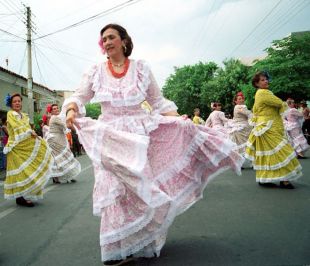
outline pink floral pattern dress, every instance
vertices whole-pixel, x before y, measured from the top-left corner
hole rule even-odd
[[[113,77],[108,70],[105,62],[94,66],[84,77],[80,86],[71,97],[65,100],[62,110],[64,114],[69,103],[74,102],[78,105],[79,116],[76,120],[79,138],[88,155],[92,159],[95,175],[95,181],[93,193],[93,214],[101,217],[100,238],[102,261],[122,259],[132,254],[136,256],[151,257],[159,253],[165,242],[168,229],[177,215],[182,213],[202,197],[203,191],[209,181],[214,177],[225,170],[232,169],[239,174],[243,161],[242,157],[233,151],[234,144],[228,140],[218,137],[217,131],[200,126],[196,126],[189,120],[184,120],[179,117],[168,117],[160,114],[177,110],[176,104],[164,98],[147,64],[143,61],[130,60],[130,64],[127,74],[122,78],[118,79]],[[90,101],[101,103],[102,113],[97,121],[84,117],[85,113],[84,104]],[[141,107],[141,103],[146,100],[152,106],[152,112],[147,111]]]
[[[302,124],[304,120],[303,114],[300,112],[295,108],[289,108],[284,114],[284,122],[285,128],[288,134],[288,138],[291,144],[296,152],[300,153],[305,151],[310,148],[305,137],[303,134],[302,129]]]

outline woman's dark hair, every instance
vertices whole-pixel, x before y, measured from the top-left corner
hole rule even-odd
[[[131,38],[128,34],[126,30],[126,29],[121,26],[117,24],[107,24],[100,32],[100,36],[102,36],[102,35],[106,30],[110,28],[115,30],[118,31],[119,34],[122,41],[123,40],[124,41],[126,48],[127,49],[123,48],[125,57],[129,57],[131,55],[133,48],[133,44]]]
[[[270,78],[267,72],[265,71],[259,71],[257,72],[256,72],[252,79],[252,83],[253,87],[257,88],[259,87],[255,84],[258,83],[261,77],[265,77],[268,81]]]
[[[22,96],[18,93],[14,93],[11,97],[9,103],[10,103],[10,107],[12,107],[12,104],[13,98],[17,97],[21,97],[20,98],[22,102]]]
[[[294,103],[294,99],[290,98],[289,97],[286,101],[287,104],[290,105],[293,103]]]

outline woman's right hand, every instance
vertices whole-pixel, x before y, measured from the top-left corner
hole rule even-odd
[[[66,124],[68,128],[73,129],[74,123],[75,125],[75,120],[77,112],[73,109],[72,109],[68,111],[66,117]]]

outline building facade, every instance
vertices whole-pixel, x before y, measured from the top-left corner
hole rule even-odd
[[[5,98],[7,94],[11,95],[15,93],[21,94],[23,99],[23,104],[22,111],[26,113],[28,112],[28,105],[27,82],[27,78],[24,77],[4,68],[0,67],[0,118],[4,117],[9,109],[5,104]],[[37,83],[33,81],[33,102],[34,114],[42,114],[45,112],[45,108],[48,103],[57,103],[60,107],[64,100],[64,96],[63,92],[52,90],[47,87]]]

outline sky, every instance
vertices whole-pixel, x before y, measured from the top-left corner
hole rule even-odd
[[[269,47],[272,41],[286,37],[292,32],[310,30],[310,0],[152,0],[128,1],[124,0],[82,0],[22,0],[0,0],[0,66],[7,68],[6,59],[8,59],[8,69],[16,73],[27,76],[26,43],[23,39],[26,35],[24,5],[30,7],[32,12],[33,31],[32,62],[34,81],[44,85],[53,90],[73,90],[78,87],[82,76],[92,65],[106,60],[105,56],[101,53],[98,44],[100,30],[108,23],[118,23],[126,28],[134,43],[133,53],[130,58],[147,60],[161,88],[169,76],[174,73],[174,67],[180,67],[197,63],[213,61],[221,66],[224,59],[233,58],[244,59],[263,56],[265,48]],[[45,37],[39,38],[101,13],[104,14],[88,22]],[[126,2],[130,3],[117,10],[108,13],[104,12]],[[15,35],[8,35],[3,30]]]

